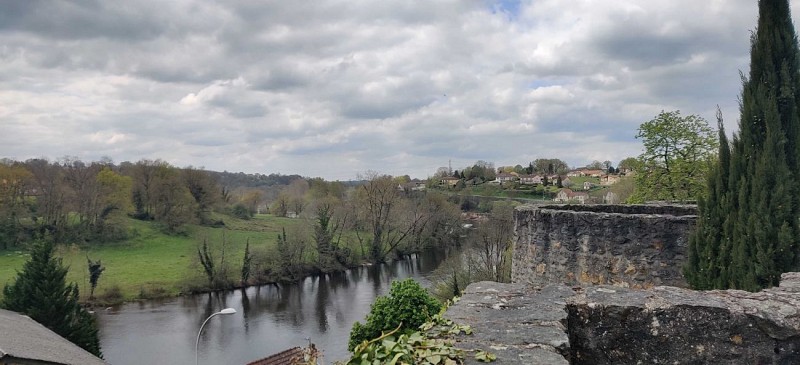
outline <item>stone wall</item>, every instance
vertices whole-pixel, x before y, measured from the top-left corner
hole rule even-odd
[[[800,364],[800,273],[783,274],[780,286],[755,293],[733,290],[704,292],[672,287],[658,287],[648,290],[635,290],[611,287],[587,287],[568,300],[567,331],[569,335],[572,364],[750,364]]]
[[[615,286],[592,286],[581,288],[554,284],[534,291],[522,284],[507,284],[484,282],[470,284],[459,301],[449,308],[444,317],[472,326],[473,334],[456,336],[456,345],[465,350],[483,350],[493,352],[497,357],[496,364],[775,364],[800,364],[800,273],[787,273],[782,276],[780,287],[753,293],[734,290],[704,292],[672,287],[657,287],[649,289],[634,289]],[[471,365],[480,363],[468,356],[466,363]]]
[[[696,207],[683,205],[599,206],[546,206],[522,206],[515,211],[515,250],[511,284],[484,282],[470,284],[459,301],[448,309],[445,317],[472,327],[473,335],[458,334],[455,339],[458,346],[466,350],[485,350],[496,354],[499,364],[800,364],[800,273],[783,273],[779,287],[752,293],[737,290],[715,291],[689,291],[681,274],[686,251],[687,237],[696,220]],[[478,364],[476,360],[468,357],[466,364]]]
[[[512,273],[512,281],[539,287],[556,283],[571,285],[592,285],[607,284],[636,288],[646,288],[658,285],[687,287],[681,271],[685,258],[688,241],[688,234],[696,220],[696,205],[526,205],[515,209],[515,244]]]

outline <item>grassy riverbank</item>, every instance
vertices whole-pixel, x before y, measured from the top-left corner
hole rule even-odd
[[[190,286],[204,280],[197,258],[197,248],[205,238],[218,251],[224,233],[226,242],[226,261],[233,271],[240,270],[246,242],[249,237],[251,252],[262,252],[275,245],[278,233],[284,228],[290,232],[306,223],[300,219],[282,218],[267,215],[257,215],[253,220],[240,220],[228,217],[223,218],[226,224],[224,228],[189,226],[185,235],[170,236],[162,233],[154,223],[130,219],[131,238],[123,241],[109,244],[77,245],[60,245],[57,252],[64,264],[70,267],[67,280],[79,284],[81,297],[87,299],[90,292],[87,265],[87,256],[93,260],[101,260],[106,269],[101,276],[95,295],[101,301],[114,301],[177,295]],[[12,282],[28,257],[21,249],[0,251],[0,286]]]

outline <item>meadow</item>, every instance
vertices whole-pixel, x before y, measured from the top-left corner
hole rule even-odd
[[[304,228],[307,222],[303,219],[282,218],[260,213],[250,220],[242,220],[224,216],[225,226],[217,228],[189,225],[183,235],[168,235],[162,232],[156,223],[129,219],[130,238],[115,243],[71,244],[57,246],[57,253],[64,265],[69,267],[67,281],[78,283],[82,300],[88,299],[90,289],[87,259],[100,260],[105,269],[100,278],[95,294],[99,301],[117,301],[179,295],[194,282],[204,279],[199,263],[197,251],[204,240],[208,240],[214,254],[218,256],[223,236],[225,240],[225,260],[234,271],[241,267],[246,244],[249,238],[251,252],[264,251],[276,243],[278,234],[285,228],[289,233]],[[21,270],[28,256],[21,248],[0,251],[0,285],[10,284],[16,277],[17,270]]]

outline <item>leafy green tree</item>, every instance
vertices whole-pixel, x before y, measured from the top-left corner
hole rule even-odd
[[[537,159],[532,162],[530,166],[531,166],[534,172],[541,174],[565,174],[569,169],[568,164],[560,159],[554,158],[547,159],[541,158],[543,159]]]
[[[440,312],[442,305],[413,279],[393,282],[388,296],[381,296],[374,302],[364,324],[356,322],[351,330],[348,348],[351,352],[360,343],[379,337],[382,331],[390,331],[401,325],[400,333],[412,332],[416,330],[432,316]]]
[[[631,171],[635,171],[640,169],[641,165],[640,161],[634,157],[628,157],[619,162],[617,168],[617,172],[621,172],[626,173]]]
[[[697,200],[705,190],[705,180],[718,143],[713,130],[706,120],[696,115],[681,116],[679,111],[663,112],[640,126],[636,137],[642,139],[645,151],[639,157],[644,167],[636,174],[636,191],[630,200],[637,202],[652,200],[688,201]]]
[[[597,160],[593,160],[590,164],[586,166],[588,169],[599,170],[603,170],[605,167],[603,163]]]
[[[707,182],[708,198],[699,200],[699,216],[698,223],[689,243],[689,259],[684,273],[690,285],[698,289],[719,288],[735,288],[753,291],[778,284],[781,273],[800,269],[800,191],[796,185],[800,167],[800,80],[797,38],[792,22],[788,0],[760,0],[758,26],[751,39],[751,67],[749,77],[744,79],[740,110],[739,132],[729,143],[724,133],[720,131],[720,158]]]
[[[53,243],[42,241],[34,244],[30,259],[24,265],[13,284],[5,286],[3,290],[4,297],[0,305],[9,310],[23,313],[63,337],[97,356],[102,356],[95,319],[81,307],[78,301],[79,295],[78,287],[75,283],[67,284],[66,280],[67,268],[62,265],[61,259],[54,257]]]
[[[132,211],[132,204],[131,200],[132,192],[132,179],[127,176],[123,176],[114,172],[109,167],[105,167],[98,172],[95,178],[97,186],[97,196],[93,200],[95,204],[94,214],[92,222],[95,238],[107,240],[120,239],[124,237],[126,224],[125,219],[128,213]]]
[[[234,217],[241,219],[248,220],[252,218],[249,209],[242,204],[240,203],[236,203],[231,209],[231,215]]]
[[[342,203],[334,197],[327,197],[317,201],[315,212],[315,222],[313,234],[313,238],[317,248],[318,260],[317,264],[320,270],[324,272],[328,272],[341,269],[343,266],[339,259],[345,259],[338,254],[339,248],[334,239],[337,233],[341,231],[342,225],[334,219],[336,207]]]

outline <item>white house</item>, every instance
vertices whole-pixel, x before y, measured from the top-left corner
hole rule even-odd
[[[577,202],[581,204],[585,204],[589,197],[588,193],[584,192],[575,192],[570,189],[566,188],[560,190],[556,195],[553,201],[560,202]]]
[[[502,173],[497,174],[495,182],[496,181],[500,183],[511,182],[517,180],[518,178],[517,176],[509,173],[502,172]]]
[[[542,176],[538,175],[522,175],[518,178],[520,178],[520,183],[523,184],[528,185],[532,185],[541,184],[542,182]]]

